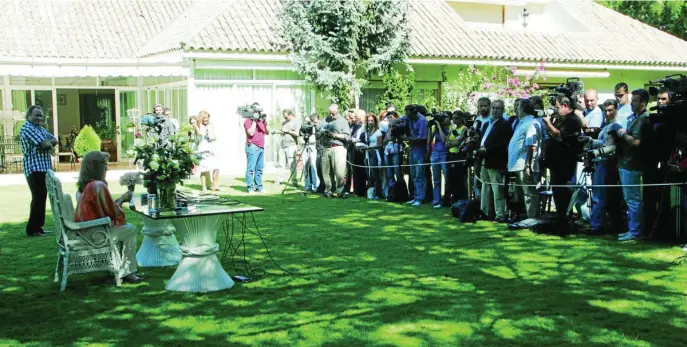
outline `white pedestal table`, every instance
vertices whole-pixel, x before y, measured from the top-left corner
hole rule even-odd
[[[175,273],[167,284],[166,289],[172,291],[195,292],[209,292],[232,288],[235,283],[222,267],[217,255],[219,247],[216,241],[217,232],[222,228],[222,224],[228,215],[243,214],[263,211],[262,208],[239,203],[231,205],[207,205],[201,204],[189,211],[165,211],[150,214],[146,209],[137,209],[136,211],[145,217],[158,221],[169,221],[174,227],[181,244],[182,258]]]

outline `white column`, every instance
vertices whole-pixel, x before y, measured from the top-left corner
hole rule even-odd
[[[140,110],[141,110],[141,115],[142,115],[146,112],[143,108],[143,83],[142,76],[138,76],[137,79],[137,99],[136,97],[137,103],[136,108]]]
[[[7,74],[1,77],[3,77],[3,106],[4,110],[11,111],[12,109],[11,91],[10,88],[10,78]]]
[[[187,115],[192,115],[198,112],[195,99],[196,95],[195,90],[196,92],[195,77],[195,60],[190,58],[189,63],[189,76],[187,80]]]
[[[122,162],[123,160],[122,152],[121,147],[121,122],[120,118],[121,114],[120,95],[120,92],[118,88],[115,88],[115,115],[116,129],[117,129],[115,138],[116,142],[117,154],[118,162]]]

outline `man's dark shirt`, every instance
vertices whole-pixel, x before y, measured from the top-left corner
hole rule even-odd
[[[618,167],[624,169],[635,171],[643,171],[654,161],[649,158],[655,157],[655,153],[651,153],[651,146],[650,142],[653,135],[653,127],[650,122],[648,112],[645,112],[640,115],[632,114],[628,117],[627,126],[627,134],[640,141],[639,147],[631,146],[627,141],[621,140],[619,146],[619,152]]]
[[[573,112],[568,115],[560,117],[554,121],[554,127],[560,131],[560,141],[551,137],[546,141],[545,149],[547,166],[552,169],[564,169],[568,170],[572,167],[573,171],[577,164],[577,155],[582,152],[582,144],[577,140],[582,130],[582,124],[579,118]]]

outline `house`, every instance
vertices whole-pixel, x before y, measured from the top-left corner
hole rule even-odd
[[[218,142],[224,173],[241,174],[245,163],[241,120],[235,110],[241,105],[258,102],[266,109],[271,126],[279,126],[281,108],[294,108],[302,114],[327,107],[327,99],[310,86],[294,71],[286,53],[277,49],[280,40],[274,28],[280,0],[91,0],[0,0],[0,75],[0,121],[5,135],[11,135],[22,121],[24,111],[33,103],[43,104],[49,117],[47,127],[63,141],[72,127],[99,123],[117,126],[115,155],[121,162],[130,157],[134,138],[132,123],[158,103],[168,106],[182,122],[202,109],[208,110],[220,134]],[[611,96],[615,82],[624,81],[632,88],[642,88],[650,80],[687,70],[687,42],[608,9],[590,0],[410,0],[411,52],[408,62],[413,66],[420,93],[441,97],[442,82],[454,80],[465,65],[519,66],[519,73],[528,74],[542,58],[546,60],[548,81],[559,82],[568,77],[581,77],[587,88],[599,89],[602,100]],[[371,81],[360,100],[361,107],[370,109],[381,91],[381,81]],[[267,150],[267,161],[273,160],[276,152]],[[268,145],[274,148],[277,138],[271,136]]]

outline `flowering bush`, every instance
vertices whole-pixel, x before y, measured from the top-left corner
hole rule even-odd
[[[443,86],[442,109],[458,109],[472,113],[476,113],[476,102],[481,96],[486,96],[492,99],[498,98],[504,101],[508,113],[513,114],[513,102],[519,98],[545,94],[545,90],[540,89],[538,81],[546,81],[544,65],[546,61],[542,61],[536,65],[534,73],[530,75],[517,76],[518,69],[514,66],[505,67],[487,66],[479,69],[472,65],[465,68],[459,73],[456,81]]]
[[[144,171],[145,186],[147,186],[153,183],[168,186],[170,185],[183,184],[183,179],[187,178],[191,175],[193,167],[199,163],[198,155],[194,154],[190,146],[189,139],[183,136],[173,135],[169,137],[167,144],[161,144],[156,141],[140,144],[135,147],[136,161],[140,162]]]

